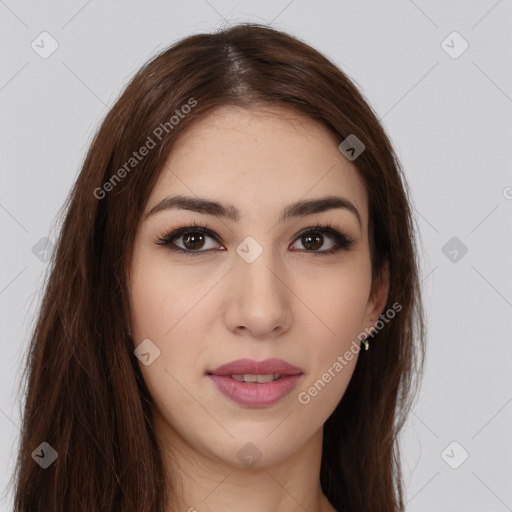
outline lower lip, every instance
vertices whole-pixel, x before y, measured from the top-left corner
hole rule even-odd
[[[297,385],[302,377],[302,374],[285,376],[268,383],[253,383],[241,382],[227,376],[221,376],[209,374],[208,376],[215,384],[222,394],[239,404],[251,407],[265,407],[276,403],[290,393]]]

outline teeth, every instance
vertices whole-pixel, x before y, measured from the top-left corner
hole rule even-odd
[[[240,382],[261,383],[267,383],[277,379],[281,377],[281,374],[277,373],[273,374],[258,375],[248,374],[234,374],[230,377]]]

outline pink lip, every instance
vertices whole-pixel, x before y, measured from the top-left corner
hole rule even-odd
[[[279,401],[292,391],[303,377],[302,370],[280,359],[269,359],[259,362],[247,359],[240,359],[221,366],[207,374],[222,394],[239,404],[251,407],[266,407]],[[272,373],[278,373],[284,375],[280,378],[268,383],[251,383],[238,381],[230,377],[230,375],[245,374],[265,375]]]
[[[206,372],[209,374],[225,376],[225,375],[242,374],[250,374],[263,375],[273,373],[279,373],[285,375],[296,375],[302,373],[301,369],[294,366],[287,362],[280,359],[272,358],[260,362],[249,359],[239,359],[223,365],[211,371]]]

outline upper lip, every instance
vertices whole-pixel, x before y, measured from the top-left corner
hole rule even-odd
[[[222,376],[229,375],[242,375],[246,374],[257,375],[278,374],[283,375],[292,375],[301,374],[302,370],[281,359],[273,358],[262,361],[257,361],[249,359],[240,359],[232,361],[226,364],[222,365],[215,369],[207,372],[209,374]]]

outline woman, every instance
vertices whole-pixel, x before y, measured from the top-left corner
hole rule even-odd
[[[191,35],[156,56],[137,73],[106,117],[92,143],[70,198],[27,363],[27,387],[16,479],[15,507],[18,512],[105,511],[167,512],[180,510],[315,511],[396,511],[404,509],[397,436],[407,414],[422,366],[424,331],[413,223],[405,180],[390,143],[374,113],[348,78],[329,60],[299,40],[263,25],[243,24],[212,34]]]

